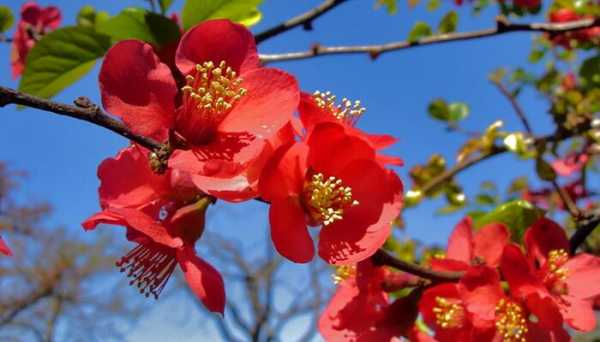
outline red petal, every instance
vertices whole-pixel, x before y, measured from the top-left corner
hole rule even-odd
[[[277,69],[259,68],[240,75],[243,79],[241,86],[247,90],[247,94],[243,96],[221,123],[217,129],[221,132],[247,132],[256,136],[260,139],[266,139],[277,133],[284,125],[290,121],[298,105],[299,93],[297,82],[293,76]]]
[[[569,242],[566,233],[562,227],[553,221],[545,218],[539,218],[532,226],[527,229],[524,236],[524,240],[528,255],[538,261],[541,265],[545,264],[548,253],[552,250],[564,249],[565,251],[569,251]]]
[[[181,238],[171,236],[165,226],[160,222],[155,220],[148,215],[136,209],[124,208],[115,208],[110,210],[110,211],[121,217],[126,222],[127,226],[140,232],[146,235],[156,242],[171,248],[177,248],[182,246],[183,242]]]
[[[393,172],[385,170],[378,164],[371,160],[358,160],[347,165],[346,169],[338,176],[344,184],[352,188],[353,199],[357,200],[359,204],[345,209],[342,219],[322,228],[319,237],[319,255],[327,262],[333,264],[351,264],[365,259],[375,253],[377,249],[381,247],[391,232],[391,223],[399,214],[402,204],[403,187],[398,177]]]
[[[192,247],[186,247],[177,250],[177,259],[184,274],[189,287],[202,302],[209,311],[224,314],[226,298],[224,284],[223,280],[220,274],[215,268],[197,256]]]
[[[316,172],[320,172],[328,176],[336,175],[346,168],[349,163],[355,160],[362,159],[375,159],[375,151],[366,140],[362,139],[357,136],[348,134],[344,125],[332,122],[324,122],[315,126],[308,138],[309,151],[308,160],[308,165],[313,168]]]
[[[591,300],[585,300],[569,297],[571,296],[566,296],[567,304],[562,306],[562,313],[565,319],[572,328],[584,332],[590,332],[594,330],[596,326],[596,320],[595,313],[593,309],[593,304]]]
[[[488,266],[497,267],[499,263],[504,248],[510,241],[510,234],[507,228],[503,224],[497,223],[493,223],[485,226],[478,230],[474,237],[473,242],[474,251],[473,252],[474,256],[483,258]]]
[[[430,260],[430,265],[433,270],[442,271],[456,272],[465,271],[470,267],[470,264],[462,261],[451,259],[440,259],[434,258]]]
[[[495,317],[495,308],[498,302],[504,295],[500,283],[500,278],[498,272],[492,268],[484,266],[476,266],[469,269],[465,274],[460,281],[462,298],[468,311],[473,314],[473,325],[482,328],[486,328],[493,324]]]
[[[1,236],[0,239],[0,253],[1,253],[7,256],[12,256],[12,252],[5,242],[2,238]]]
[[[98,177],[101,182],[99,189],[100,204],[104,208],[108,206],[115,207],[138,207],[148,203],[159,198],[170,191],[169,177],[155,174],[150,168],[149,161],[146,155],[148,152],[137,146],[131,146],[120,151],[118,155],[114,158],[105,159],[100,165],[98,169]]]
[[[61,14],[60,9],[54,6],[48,6],[42,10],[40,19],[42,23],[42,26],[46,29],[56,29],[60,25],[61,19]]]
[[[224,61],[238,73],[242,73],[260,66],[253,35],[244,26],[233,23],[228,20],[221,19],[219,20],[209,20],[201,23],[188,31],[182,38],[178,49],[176,53],[176,63],[178,68],[184,75],[189,73],[197,64],[210,61],[217,63]]]
[[[457,224],[449,238],[446,258],[462,261],[470,265],[473,255],[472,219],[468,216],[467,216]]]
[[[500,265],[501,272],[508,283],[512,294],[517,298],[524,298],[529,294],[538,292],[545,293],[546,289],[534,275],[534,269],[518,246],[513,244],[510,244],[505,247],[501,260]]]
[[[271,237],[275,247],[280,254],[290,260],[297,263],[306,263],[312,260],[314,256],[314,245],[311,237],[308,231],[305,215],[306,215],[298,199],[293,197],[289,197],[284,199],[277,199],[272,202],[269,212],[269,216],[271,227]]]
[[[436,330],[440,328],[437,323],[436,315],[432,310],[437,306],[436,301],[436,297],[439,297],[457,299],[460,303],[462,300],[460,297],[458,284],[448,283],[447,284],[437,285],[426,290],[423,294],[419,303],[419,309],[426,324]]]
[[[318,324],[320,333],[326,341],[332,341],[355,340],[357,336],[357,331],[363,330],[368,323],[366,319],[357,319],[357,317],[364,318],[360,314],[366,312],[361,310],[360,303],[359,291],[353,278],[349,278],[340,284],[335,293],[320,316]]]
[[[568,271],[566,282],[567,283],[569,295],[581,299],[592,299],[595,297],[600,295],[600,258],[586,253],[582,253],[570,259],[564,266]]]
[[[126,224],[125,220],[119,215],[110,211],[105,210],[97,213],[88,218],[82,223],[82,227],[87,231],[95,229],[97,225],[101,224],[120,225],[125,226]]]
[[[167,129],[172,127],[174,118],[174,103],[178,90],[169,68],[165,64],[161,63],[149,44],[134,40],[126,40],[118,43],[108,51],[101,68],[99,78],[103,105],[107,111],[122,118],[125,123],[130,129],[139,134],[165,138]]]
[[[306,145],[302,143],[290,143],[277,149],[265,166],[259,180],[259,192],[262,197],[267,200],[273,200],[277,198],[285,198],[296,195],[301,194],[307,170],[306,165],[306,159],[308,150]]]
[[[563,318],[558,308],[553,300],[549,297],[542,298],[539,294],[533,294],[526,297],[526,304],[529,311],[537,317],[539,326],[549,330],[560,329],[562,328]]]

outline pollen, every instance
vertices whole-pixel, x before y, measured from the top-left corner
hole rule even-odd
[[[338,266],[335,268],[335,272],[332,276],[332,279],[335,285],[339,284],[345,280],[356,275],[356,266],[352,265],[341,265],[343,266]]]
[[[307,203],[311,210],[312,218],[326,226],[334,222],[343,218],[344,210],[349,207],[360,204],[357,200],[353,200],[351,187],[344,186],[341,179],[332,176],[327,178],[321,173],[315,173],[305,187],[305,192],[307,196]]]
[[[528,331],[527,324],[522,307],[515,303],[502,299],[497,303],[495,312],[496,314],[496,323],[495,323],[497,331],[500,335],[503,341],[508,342],[526,342],[525,336]]]
[[[140,244],[126,255],[116,262],[116,266],[120,268],[120,272],[126,273],[128,278],[131,278],[129,285],[137,287],[140,293],[147,297],[152,296],[157,300],[174,270],[176,263],[175,256],[161,248],[156,246],[149,246]]]
[[[200,64],[197,64],[192,73],[186,76],[186,85],[181,88],[184,95],[184,102],[186,106],[193,108],[205,115],[209,115],[218,116],[228,112],[247,92],[246,88],[241,87],[242,80],[232,68],[223,60],[217,65],[211,61]]]
[[[558,249],[556,250],[551,250],[548,254],[547,266],[548,272],[544,279],[545,284],[552,293],[556,295],[564,295],[568,294],[568,287],[566,282],[569,272],[569,270],[563,266],[569,259],[568,253],[563,249]]]
[[[313,98],[318,106],[326,110],[337,119],[350,125],[354,125],[366,110],[363,106],[362,108],[360,101],[353,101],[343,98],[340,104],[336,104],[336,96],[329,91],[325,92],[315,91],[313,94]]]
[[[433,309],[436,319],[437,325],[444,329],[448,329],[459,328],[463,326],[465,316],[465,312],[464,308],[460,303],[453,299],[442,297],[437,296],[435,299],[435,306]]]

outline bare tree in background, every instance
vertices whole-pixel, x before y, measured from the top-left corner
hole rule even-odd
[[[115,275],[114,263],[121,251],[113,241],[110,235],[95,236],[87,242],[79,227],[63,228],[53,228],[43,225],[51,212],[51,207],[46,203],[18,203],[15,198],[24,174],[10,171],[6,164],[0,162],[0,235],[6,239],[14,254],[12,257],[0,257],[0,341],[38,340],[43,341],[65,340],[74,341],[104,340],[109,337],[117,337],[137,311],[141,301],[125,300],[124,296],[131,296],[128,288],[110,281]]]
[[[294,272],[295,276],[290,278],[286,271],[286,261],[276,253],[271,245],[267,244],[262,254],[251,256],[252,248],[242,248],[240,243],[208,233],[202,239],[210,259],[220,270],[228,287],[228,294],[235,295],[235,300],[227,300],[224,319],[217,315],[209,314],[224,341],[290,341],[289,336],[285,336],[285,330],[292,321],[302,322],[298,341],[311,341],[318,334],[317,323],[318,317],[331,295],[333,284],[329,275],[331,268],[317,258],[300,272]],[[199,309],[206,312],[200,304]],[[296,273],[301,273],[296,279]]]

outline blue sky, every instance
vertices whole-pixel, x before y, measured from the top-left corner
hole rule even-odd
[[[440,152],[453,161],[456,151],[464,141],[463,135],[447,133],[443,125],[429,119],[426,110],[429,101],[437,97],[469,103],[471,114],[464,124],[467,130],[481,130],[499,118],[504,120],[507,131],[521,129],[508,103],[488,81],[487,76],[496,66],[525,66],[533,34],[517,33],[493,38],[439,45],[386,54],[374,61],[363,55],[325,57],[309,60],[281,63],[273,65],[294,73],[305,91],[329,90],[341,97],[361,100],[367,111],[359,123],[360,128],[373,132],[392,134],[401,140],[389,151],[402,157],[408,165],[398,171],[408,187],[407,172],[411,165],[424,162],[433,152]],[[28,171],[30,176],[22,194],[23,199],[49,200],[56,209],[52,220],[79,230],[79,222],[98,209],[96,167],[103,159],[114,154],[127,144],[126,140],[104,129],[82,122],[30,109],[18,110],[12,106],[0,110],[2,117],[0,128],[0,160],[7,161],[16,168]],[[385,42],[404,39],[416,20],[428,21],[434,26],[446,11],[426,12],[423,7],[409,11],[402,0],[398,15],[390,16],[382,9],[375,11],[373,7],[374,0],[352,0],[316,21],[312,33],[297,29],[260,45],[260,52],[273,53],[304,49],[314,43],[342,45]],[[189,340],[214,335],[210,327],[201,330],[198,320],[175,313],[184,298],[175,296],[139,322],[138,328],[128,336],[128,340]],[[235,205],[222,205],[212,210],[208,229],[246,240],[248,246],[266,235],[266,207],[258,203]],[[443,243],[460,216],[455,215],[440,217],[433,215],[442,202],[432,201],[406,212],[408,234],[423,241]],[[459,180],[473,192],[482,180],[493,180],[502,187],[510,181],[506,177],[507,169],[514,175],[532,175],[533,162],[517,162],[513,156],[501,156],[460,175]],[[258,31],[315,6],[320,0],[289,1],[265,0],[262,6],[263,21],[252,29]],[[63,10],[64,24],[73,24],[76,13],[82,5],[89,4],[114,14],[128,5],[144,6],[144,1],[107,1],[99,0],[77,1],[38,1],[42,4],[56,4]],[[68,103],[83,94],[99,104],[97,68],[92,73],[59,95],[56,100]],[[537,134],[548,133],[551,128],[546,118],[544,101],[527,91],[521,99]],[[457,9],[461,16],[458,30],[471,30],[492,26],[495,12],[490,10],[475,18],[466,7]],[[0,48],[0,65],[6,71],[0,74],[0,85],[14,87],[18,85],[10,78],[9,67],[10,47],[4,43]],[[16,12],[23,1],[4,1]],[[176,0],[174,10],[182,7],[183,0]],[[444,10],[455,6],[445,3]],[[293,271],[300,266],[290,266]]]

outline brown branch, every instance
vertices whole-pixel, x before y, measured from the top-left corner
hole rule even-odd
[[[129,130],[122,122],[115,119],[106,113],[100,108],[85,97],[81,97],[74,101],[75,105],[63,104],[28,94],[20,92],[10,88],[0,86],[0,108],[10,104],[16,104],[38,109],[49,112],[74,118],[92,123],[110,130],[147,148],[156,151],[163,149],[163,145],[154,139],[136,134]]]
[[[533,131],[531,126],[526,116],[524,111],[516,99],[516,98],[507,88],[501,81],[491,81],[497,88],[507,99],[510,103],[517,116],[521,122],[527,132],[531,135],[533,135]]]
[[[410,262],[406,262],[391,255],[382,249],[380,249],[371,257],[374,263],[381,266],[388,266],[434,282],[446,282],[459,280],[463,274],[462,272],[449,272],[435,271]]]
[[[591,215],[585,218],[579,220],[577,224],[577,229],[570,239],[570,253],[575,254],[577,250],[580,246],[594,230],[600,223],[600,214],[596,213],[595,215]]]
[[[555,190],[559,196],[565,207],[574,220],[577,221],[581,219],[581,212],[574,201],[565,189],[560,186],[556,180],[552,180],[551,183]]]
[[[600,19],[586,19],[563,23],[534,23],[524,24],[512,23],[502,16],[497,18],[497,23],[496,27],[470,32],[460,32],[434,35],[415,41],[399,41],[382,44],[341,46],[326,46],[317,44],[309,50],[276,54],[261,54],[260,57],[263,63],[268,63],[311,58],[319,56],[349,54],[366,54],[373,58],[375,58],[386,52],[396,51],[423,46],[495,36],[513,32],[540,32],[552,34],[556,34],[599,26],[600,24]]]
[[[312,30],[312,22],[319,17],[339,5],[340,5],[348,0],[327,0],[318,6],[304,13],[279,24],[255,35],[256,43],[260,43],[277,35],[302,25],[305,30]]]

